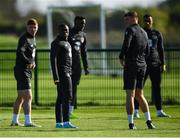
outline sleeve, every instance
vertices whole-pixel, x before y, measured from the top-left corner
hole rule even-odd
[[[84,70],[87,70],[88,69],[88,65],[87,54],[86,39],[85,35],[84,37],[84,41],[81,48],[81,55],[83,64]]]
[[[161,63],[161,65],[164,65],[165,63],[165,58],[164,51],[163,38],[161,33],[159,31],[158,34],[158,41],[157,48],[160,59]]]
[[[145,54],[145,60],[148,61],[150,57],[150,47],[148,41],[148,36],[146,32],[147,31],[144,31],[146,36],[146,41],[145,39],[146,43]]]
[[[148,45],[148,41],[147,44],[145,51],[145,57],[146,61],[149,59],[150,55],[150,47]]]
[[[57,48],[55,44],[53,43],[51,43],[50,58],[52,72],[54,81],[59,80],[58,77],[57,62]]]
[[[25,38],[20,38],[18,42],[18,44],[17,53],[20,58],[20,60],[26,64],[32,64],[33,63],[33,59],[28,58],[25,54],[25,52],[27,48],[27,42]]]
[[[130,45],[133,35],[133,31],[129,28],[127,28],[125,32],[124,39],[121,51],[119,57],[119,59],[124,59],[125,56]]]

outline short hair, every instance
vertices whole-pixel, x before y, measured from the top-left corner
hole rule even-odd
[[[36,19],[32,18],[31,18],[27,21],[27,25],[38,25],[38,23]]]
[[[81,16],[76,16],[74,20],[76,22],[78,20],[84,20],[85,18]]]
[[[63,23],[62,23],[58,25],[58,33],[63,33],[61,32],[64,28],[68,27],[68,31],[69,30],[69,26],[67,24]]]
[[[136,11],[132,11],[125,13],[124,17],[138,17],[138,15]]]
[[[143,17],[143,19],[147,19],[145,18],[153,17],[149,14],[145,14]]]
[[[66,23],[62,23],[58,25],[58,30],[60,30],[60,29],[65,27],[69,25],[64,24]]]

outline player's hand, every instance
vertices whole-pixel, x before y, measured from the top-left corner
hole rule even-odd
[[[120,63],[123,68],[125,65],[125,63],[123,59],[120,59]]]
[[[89,70],[87,69],[85,69],[85,75],[88,75],[89,74]]]
[[[166,71],[166,65],[165,64],[161,66],[161,71],[164,72]]]
[[[55,80],[54,83],[56,86],[59,82],[59,80]]]
[[[34,64],[28,64],[27,67],[27,69],[34,69],[36,65]]]

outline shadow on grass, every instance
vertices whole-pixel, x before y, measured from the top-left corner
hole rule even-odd
[[[46,128],[42,129],[44,128],[26,128],[20,127],[22,128],[18,127],[14,127],[12,128],[8,127],[6,128],[2,128],[1,127],[0,132],[3,131],[3,132],[6,131],[8,132],[13,131],[14,133],[14,131],[18,132],[16,131],[23,132],[21,131],[25,132],[23,131],[33,132],[37,131],[38,132],[54,132],[69,131],[120,131],[129,130],[126,128],[114,128],[110,130],[109,128],[102,128],[96,129],[98,128],[91,129],[93,128],[89,129],[85,129],[79,128],[75,129],[71,128],[73,129],[67,128],[69,129],[63,128],[58,129],[56,128],[52,129]]]

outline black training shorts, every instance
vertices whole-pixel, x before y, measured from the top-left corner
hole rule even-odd
[[[72,73],[71,77],[73,85],[76,84],[74,85],[79,85],[81,77],[81,73],[82,71],[81,67],[75,66],[77,67],[73,67],[72,69]]]
[[[14,70],[14,75],[17,82],[17,90],[22,90],[31,89],[31,82],[32,72],[29,70],[24,69],[20,69],[15,67]]]
[[[144,85],[144,78],[146,70],[146,66],[142,67],[135,67],[129,66],[125,66],[124,69],[123,80],[124,78],[124,90],[130,89],[131,90],[135,89],[137,88],[142,89]]]

